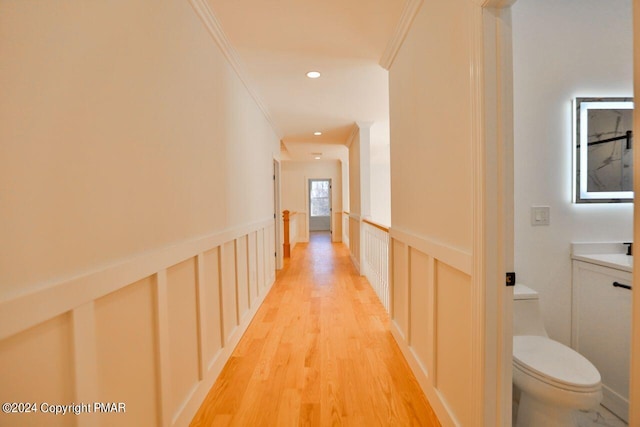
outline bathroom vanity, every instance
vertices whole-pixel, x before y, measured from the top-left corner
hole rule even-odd
[[[592,362],[601,373],[603,389],[603,405],[618,416],[628,422],[630,345],[632,301],[632,256],[626,255],[627,249],[621,242],[610,244],[572,244],[572,347]]]

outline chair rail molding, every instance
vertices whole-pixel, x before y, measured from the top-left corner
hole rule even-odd
[[[232,228],[141,254],[131,256],[111,265],[73,277],[63,278],[22,295],[10,296],[0,302],[0,340],[10,337],[44,321],[118,290],[145,277],[151,276],[164,269],[212,248],[247,234],[273,225],[273,218]],[[29,310],[29,307],[40,307],[38,311]]]

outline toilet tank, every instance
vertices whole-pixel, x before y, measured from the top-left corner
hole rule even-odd
[[[544,327],[540,312],[538,293],[534,290],[522,284],[516,284],[514,288],[513,321],[513,335],[525,335],[548,336]]]

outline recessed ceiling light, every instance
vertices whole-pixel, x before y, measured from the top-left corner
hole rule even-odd
[[[315,136],[319,136],[322,135],[322,132],[317,131],[315,132],[314,133]]]
[[[319,160],[322,158],[319,156],[315,156],[314,159]]]
[[[308,72],[307,72],[306,76],[312,79],[315,79],[320,77],[321,76],[320,72],[316,71],[310,71]]]

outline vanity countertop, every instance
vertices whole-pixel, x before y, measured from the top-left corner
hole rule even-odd
[[[632,273],[633,263],[633,256],[629,256],[625,254],[616,253],[612,254],[608,253],[606,254],[596,254],[572,255],[572,259],[586,262]]]
[[[627,247],[625,243],[617,242],[611,243],[572,243],[571,248],[571,259],[585,262],[632,273],[633,265],[633,256],[626,255]]]

